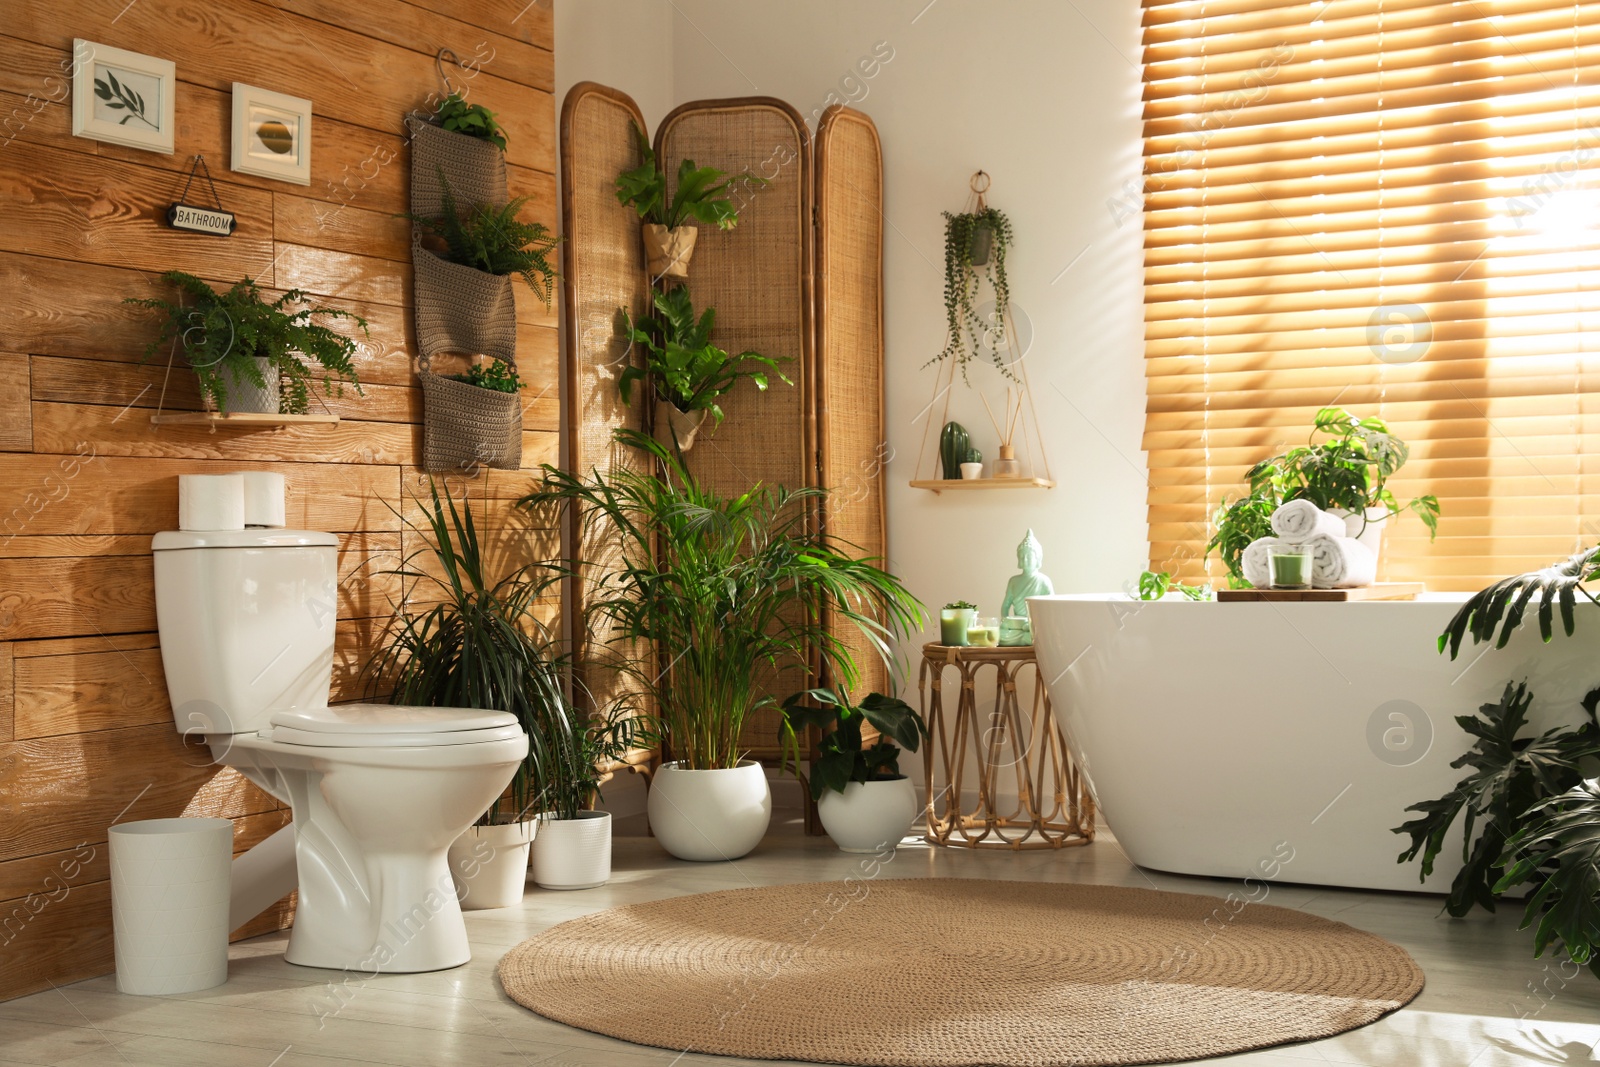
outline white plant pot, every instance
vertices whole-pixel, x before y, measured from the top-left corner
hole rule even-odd
[[[652,832],[669,853],[680,859],[698,861],[733,860],[748,854],[763,838],[771,817],[771,794],[763,767],[747,760],[730,769],[686,770],[676,761],[666,763],[656,772],[650,789],[647,810]]]
[[[1388,509],[1381,507],[1369,507],[1366,512],[1365,522],[1358,513],[1339,508],[1329,509],[1329,513],[1345,520],[1347,536],[1356,539],[1372,552],[1374,559],[1381,562],[1381,553],[1383,532],[1389,518]]]
[[[280,408],[280,377],[279,370],[262,357],[251,357],[256,359],[265,381],[265,386],[257,386],[246,374],[236,371],[234,367],[225,361],[216,368],[226,391],[226,411],[231,412],[277,414]]]
[[[818,802],[818,813],[824,828],[840,850],[849,853],[881,853],[893,850],[907,833],[918,812],[916,791],[909,778],[902,776],[894,779],[847,784],[843,793],[827,790]]]
[[[965,462],[959,465],[961,474],[963,480],[974,480],[982,478],[983,474],[983,464],[980,462]]]
[[[532,869],[534,881],[542,888],[554,890],[574,890],[602,886],[609,880],[611,869],[612,818],[608,811],[579,811],[575,819],[562,819],[543,814],[539,820],[539,829],[532,846]]]
[[[448,862],[461,908],[466,911],[509,907],[521,902],[528,872],[530,847],[535,835],[536,821],[511,824],[469,827],[448,849]]]

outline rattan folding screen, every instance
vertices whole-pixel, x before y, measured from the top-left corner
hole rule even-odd
[[[826,486],[835,492],[816,522],[871,556],[885,551],[882,287],[882,167],[878,137],[869,117],[834,106],[822,115],[815,147],[799,112],[772,97],[686,103],[667,116],[654,136],[656,151],[671,178],[683,157],[735,174],[749,172],[767,182],[737,187],[741,221],[733,231],[702,230],[689,274],[695,306],[717,308],[717,344],[733,353],[748,349],[791,360],[784,367],[796,385],[760,391],[746,381],[722,400],[726,421],[707,438],[704,431],[685,461],[701,483],[723,492],[742,492],[758,482]],[[634,102],[615,90],[584,82],[568,93],[561,130],[567,267],[568,458],[575,470],[630,461],[609,443],[614,428],[641,425],[642,407],[623,408],[617,394],[614,369],[630,355],[617,329],[617,308],[642,306],[649,289],[636,217],[614,198],[615,175],[639,161],[629,122],[641,122]],[[744,742],[754,756],[769,757],[777,753],[777,716],[767,714],[747,724]],[[865,688],[885,688],[886,675],[857,636]],[[813,683],[799,667],[764,682],[780,695]]]

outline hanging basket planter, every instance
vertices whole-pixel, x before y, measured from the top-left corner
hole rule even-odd
[[[674,439],[679,452],[686,453],[693,447],[698,433],[704,424],[707,413],[704,409],[692,412],[682,412],[668,401],[658,400],[654,411],[653,434],[656,440],[670,449],[674,446]]]
[[[430,473],[455,472],[473,473],[481,466],[506,470],[520,469],[522,448],[521,396],[517,393],[505,393],[434,374],[425,362],[418,375],[424,398],[423,469]]]
[[[642,224],[643,241],[649,273],[653,280],[665,278],[686,279],[688,275],[688,267],[698,238],[698,228],[692,225],[683,225],[670,229],[662,225],[649,222]]]
[[[415,314],[419,353],[429,357],[444,352],[480,354],[514,363],[517,343],[516,310],[512,276],[495,275],[443,259],[417,243],[413,249]]]

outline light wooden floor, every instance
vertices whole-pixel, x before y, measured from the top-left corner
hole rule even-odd
[[[618,904],[727,888],[845,877],[860,857],[845,857],[823,839],[805,839],[792,822],[776,828],[754,854],[733,864],[701,865],[672,861],[648,838],[618,839],[614,881],[602,889],[564,894],[530,889],[520,908],[467,914],[475,960],[455,971],[348,981],[336,1000],[327,983],[344,975],[292,967],[282,960],[285,934],[234,945],[229,982],[215,989],[168,999],[121,996],[108,976],[0,1005],[0,1064],[291,1067],[348,1067],[357,1062],[427,1067],[537,1064],[543,1067],[656,1067],[746,1063],[629,1045],[546,1021],[509,1002],[492,978],[499,957],[518,941],[559,921]],[[1528,934],[1517,931],[1513,914],[1455,922],[1439,916],[1439,898],[1275,885],[1266,902],[1329,916],[1391,939],[1410,951],[1427,973],[1427,989],[1410,1007],[1372,1026],[1334,1039],[1209,1062],[1266,1067],[1303,1067],[1308,1064],[1453,1067],[1600,1062],[1600,983],[1586,972],[1564,983],[1559,969],[1530,959]],[[1058,853],[988,854],[906,845],[885,869],[885,877],[977,877],[1131,885],[1224,895],[1231,883],[1146,873],[1131,866],[1108,834],[1092,846]]]

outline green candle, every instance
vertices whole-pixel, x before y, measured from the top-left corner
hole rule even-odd
[[[1311,550],[1299,546],[1274,547],[1269,550],[1269,557],[1272,588],[1302,589],[1311,585],[1313,560]]]
[[[977,647],[996,647],[999,642],[999,627],[998,620],[993,618],[983,618],[975,621],[966,632],[967,644]]]
[[[957,608],[948,606],[941,610],[940,619],[941,645],[950,646],[966,646],[968,642],[967,633],[974,623],[976,616],[976,608]]]

